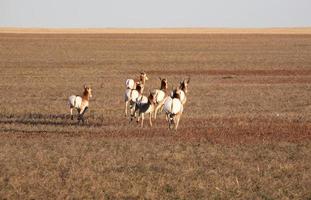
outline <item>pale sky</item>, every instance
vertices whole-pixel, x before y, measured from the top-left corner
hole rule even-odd
[[[47,0],[0,0],[0,27],[31,27],[54,28],[140,28],[186,27],[219,27],[237,28],[288,27],[311,27],[311,0],[151,0]]]

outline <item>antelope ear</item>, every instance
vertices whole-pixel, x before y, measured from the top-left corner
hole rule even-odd
[[[187,81],[188,84],[190,81],[190,76]]]
[[[160,80],[163,80],[161,79],[163,78],[159,77]]]
[[[85,83],[84,85],[84,89],[88,88],[87,87]]]

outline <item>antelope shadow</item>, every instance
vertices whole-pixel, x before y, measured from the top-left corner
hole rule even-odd
[[[94,116],[90,116],[88,117],[93,122],[88,122],[83,124],[80,122],[76,120],[71,120],[71,118],[70,114],[53,114],[31,113],[26,113],[24,114],[0,114],[0,124],[14,124],[35,125],[41,125],[62,126],[70,126],[74,125],[93,126],[102,126],[104,125],[102,117],[95,118]]]

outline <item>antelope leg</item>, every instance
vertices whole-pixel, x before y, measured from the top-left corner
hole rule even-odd
[[[149,121],[151,128],[152,126],[152,113],[150,111],[149,116]]]
[[[141,128],[143,128],[144,117],[144,113],[141,113]]]
[[[70,115],[72,121],[73,119],[73,107],[70,107]]]
[[[127,116],[128,106],[128,101],[126,101],[125,104],[125,116]]]

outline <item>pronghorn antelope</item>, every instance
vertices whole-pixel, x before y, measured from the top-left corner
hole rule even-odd
[[[145,72],[141,72],[139,79],[140,80],[128,79],[126,81],[125,102],[125,116],[127,116],[128,109],[128,105],[130,102],[130,107],[132,107],[136,101],[136,100],[143,92],[145,83],[148,78]]]
[[[131,89],[127,88],[125,92],[125,116],[127,116],[128,108],[128,104],[130,105],[130,109],[131,113],[133,113],[135,109],[136,102],[139,97],[142,96],[142,88],[140,84],[136,84],[136,85],[135,89]]]
[[[141,88],[142,88],[142,92],[143,92],[145,83],[148,79],[148,78],[145,72],[141,72],[138,80],[136,79],[137,80],[131,79],[127,79],[126,82],[126,88],[129,89],[136,89],[136,85],[139,84],[140,84]]]
[[[155,94],[151,92],[150,92],[148,97],[144,96],[139,97],[136,103],[134,113],[131,113],[131,122],[134,116],[135,118],[135,114],[138,110],[138,114],[137,123],[138,123],[141,117],[141,126],[143,129],[144,115],[149,113],[149,123],[151,127],[152,125],[152,115],[155,110],[156,105],[156,101]]]
[[[77,95],[73,95],[68,98],[68,103],[70,107],[70,113],[72,121],[73,119],[73,108],[76,108],[78,112],[78,121],[82,120],[83,124],[84,122],[84,114],[87,110],[89,106],[89,100],[92,96],[92,91],[91,87],[86,87],[88,86],[84,85],[84,91],[82,97]]]
[[[154,119],[156,119],[157,113],[159,109],[163,108],[163,106],[165,99],[167,96],[166,92],[168,87],[168,83],[166,78],[163,78],[163,80],[160,76],[159,78],[161,82],[161,84],[160,89],[156,89],[152,92],[155,94],[155,97],[157,105],[154,112]]]
[[[178,88],[172,91],[173,95],[165,99],[164,106],[164,110],[166,114],[166,118],[168,122],[169,128],[170,130],[173,123],[175,126],[175,130],[177,130],[179,124],[180,118],[182,114],[183,110],[183,105],[180,99],[182,90],[181,90]]]
[[[180,81],[180,87],[179,85],[180,93],[180,100],[182,104],[182,105],[186,105],[185,104],[187,100],[186,93],[187,95],[188,89],[188,85],[190,81],[190,76],[187,81],[185,78],[183,81]],[[173,93],[173,91],[171,94],[172,97]]]

